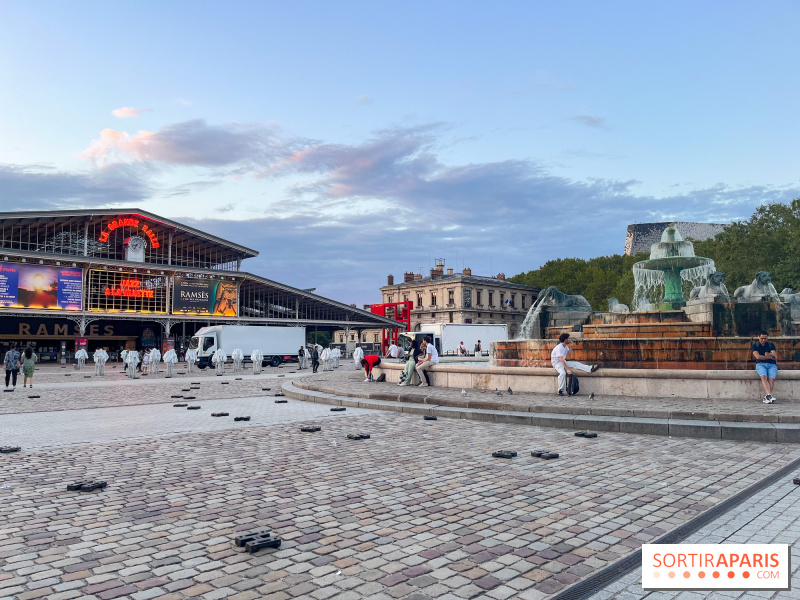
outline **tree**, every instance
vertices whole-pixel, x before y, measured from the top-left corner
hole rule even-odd
[[[789,204],[775,203],[759,206],[749,220],[732,223],[713,239],[695,242],[695,254],[714,259],[717,270],[726,274],[726,285],[732,293],[737,287],[751,283],[759,271],[770,271],[775,288],[780,291],[785,287],[800,289],[800,197]]]
[[[630,304],[634,289],[632,269],[634,263],[649,258],[646,254],[642,253],[636,256],[612,255],[585,260],[574,258],[552,260],[545,263],[538,269],[516,275],[510,279],[516,283],[544,288],[553,285],[565,293],[583,295],[595,310],[608,310],[607,300],[615,296],[620,302]]]

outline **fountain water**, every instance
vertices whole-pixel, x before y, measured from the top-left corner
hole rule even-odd
[[[664,230],[661,241],[652,245],[649,260],[635,263],[633,269],[635,287],[633,304],[635,311],[658,310],[678,310],[687,304],[682,291],[683,282],[688,282],[694,287],[704,282],[709,275],[715,271],[714,260],[695,256],[693,244],[684,240],[676,227],[670,226]],[[656,296],[662,296],[660,300]]]

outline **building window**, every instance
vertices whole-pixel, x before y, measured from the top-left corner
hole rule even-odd
[[[448,290],[448,304],[452,305],[453,303],[454,305],[454,290]]]
[[[522,295],[521,298],[521,307],[524,311],[525,308],[525,305],[526,299],[525,295]]]
[[[355,341],[355,334],[351,334],[350,337],[350,341]]]
[[[489,307],[493,307],[494,306],[493,301],[493,292],[489,292],[488,295],[488,303]]]
[[[511,296],[511,306],[512,308],[515,306],[516,302],[516,296],[517,295],[513,294]]]
[[[449,323],[453,323],[453,318],[454,314],[451,310],[449,313]]]
[[[437,306],[437,292],[433,291],[432,293],[431,291],[431,306]]]
[[[506,305],[505,298],[505,293],[500,293],[500,303],[501,307],[505,306]]]
[[[480,290],[476,292],[476,304],[479,306],[483,305],[482,304],[482,290],[481,292]]]
[[[422,308],[423,304],[422,294],[418,292],[417,296],[417,300],[416,307],[418,308]]]
[[[404,302],[408,302],[409,301],[409,297],[408,294],[404,294],[403,299]]]
[[[393,303],[393,297],[392,295],[388,295],[387,298],[387,303]]]
[[[342,343],[344,342],[344,334],[340,334],[339,338],[339,342]]]
[[[378,337],[379,338],[378,334],[374,334],[374,343],[378,343],[379,341]]]
[[[471,289],[467,288],[465,288],[463,292],[463,308],[471,308],[472,304],[471,303]]]

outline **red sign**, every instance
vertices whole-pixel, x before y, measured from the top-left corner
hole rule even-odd
[[[108,241],[111,232],[122,226],[133,227],[141,230],[149,239],[153,248],[160,248],[155,232],[145,223],[141,222],[139,218],[121,217],[111,221],[101,233],[98,239],[101,243]]]
[[[106,296],[117,296],[137,298],[154,298],[154,290],[141,289],[141,281],[134,279],[123,279],[120,283],[120,287],[106,287],[104,292]]]

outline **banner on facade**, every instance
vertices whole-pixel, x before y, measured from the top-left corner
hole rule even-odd
[[[236,281],[175,277],[173,289],[173,313],[183,313],[219,316],[236,316],[238,303]]]
[[[1,262],[0,267],[0,306],[39,309],[72,310],[81,310],[83,297],[83,270],[79,268],[72,268],[41,265]]]

